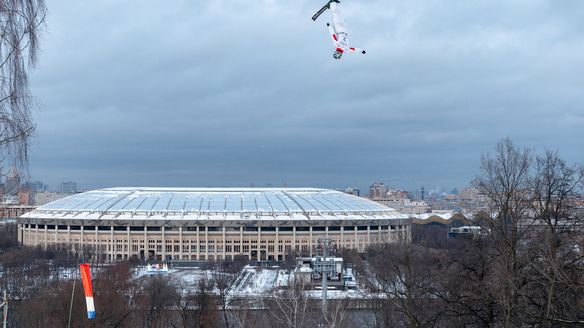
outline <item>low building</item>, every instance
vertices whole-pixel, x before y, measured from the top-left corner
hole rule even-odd
[[[8,204],[0,204],[0,219],[16,219],[25,214],[35,209],[35,206],[31,205]]]

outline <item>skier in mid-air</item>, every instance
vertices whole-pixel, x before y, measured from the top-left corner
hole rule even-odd
[[[340,14],[338,6],[340,2],[339,0],[330,0],[327,4],[320,9],[312,18],[313,21],[317,19],[322,13],[328,9],[331,9],[332,13],[332,26],[327,21],[327,26],[331,35],[334,44],[336,48],[333,57],[336,59],[341,59],[343,52],[358,52],[365,54],[365,50],[349,46],[349,40],[346,25]]]

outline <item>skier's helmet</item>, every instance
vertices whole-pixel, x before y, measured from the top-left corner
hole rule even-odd
[[[333,55],[334,58],[337,59],[341,59],[342,53],[341,51],[337,50],[336,50]]]

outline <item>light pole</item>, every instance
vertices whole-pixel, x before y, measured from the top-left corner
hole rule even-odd
[[[327,255],[328,249],[331,239],[327,237],[319,238],[319,243],[321,243],[323,251],[322,256],[322,266],[321,264],[322,272],[322,311],[326,316],[327,306],[327,279],[329,268],[327,259]]]
[[[6,328],[7,326],[8,308],[8,302],[7,293],[5,289],[3,292],[3,301],[0,305],[2,308],[3,306],[3,328]]]

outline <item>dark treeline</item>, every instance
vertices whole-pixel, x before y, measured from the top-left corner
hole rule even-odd
[[[583,167],[567,165],[553,150],[537,155],[516,147],[510,140],[503,140],[492,153],[483,156],[480,174],[472,183],[486,198],[489,208],[478,211],[471,220],[482,229],[463,238],[447,238],[445,227],[413,228],[412,243],[405,239],[394,243],[372,246],[363,255],[351,250],[341,250],[346,262],[353,263],[360,282],[368,293],[364,295],[366,308],[355,309],[355,300],[331,300],[325,314],[321,310],[319,300],[309,299],[300,285],[273,292],[268,297],[243,299],[234,297],[229,289],[244,263],[214,264],[215,274],[197,281],[195,286],[185,286],[183,281],[165,276],[149,276],[138,280],[133,277],[132,262],[120,262],[105,266],[95,262],[94,288],[97,319],[86,320],[84,296],[81,284],[76,282],[70,327],[525,327],[584,327],[584,220],[582,199]],[[79,258],[65,249],[20,248],[15,241],[15,225],[8,224],[0,227],[0,288],[8,290],[10,297],[9,327],[67,327],[74,281],[69,278],[67,268],[76,275]]]
[[[361,324],[348,317],[349,305],[345,300],[331,301],[327,315],[322,314],[319,300],[306,298],[304,286],[295,286],[285,291],[275,291],[267,297],[242,299],[234,298],[229,288],[237,277],[233,267],[226,268],[222,263],[208,264],[214,271],[210,276],[200,278],[194,285],[185,286],[185,282],[170,275],[149,275],[138,278],[134,277],[132,263],[128,261],[122,261],[111,264],[93,263],[94,272],[93,277],[94,297],[97,316],[92,320],[87,320],[84,292],[79,280],[77,267],[79,260],[76,255],[60,249],[22,248],[12,249],[0,255],[2,274],[0,278],[0,288],[7,288],[10,296],[10,308],[7,327],[90,327],[276,327],[355,327]]]
[[[470,238],[446,239],[445,231],[436,238],[422,238],[414,236],[415,243],[398,243],[371,247],[365,256],[371,276],[371,288],[386,295],[382,311],[376,311],[376,327],[561,327],[584,326],[584,221],[582,201],[583,177],[582,167],[568,165],[552,150],[540,155],[533,155],[527,150],[518,148],[508,139],[498,144],[494,153],[483,156],[480,175],[471,183],[487,198],[489,208],[476,214],[473,221],[482,228]]]

